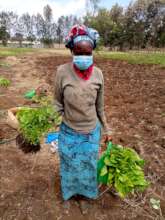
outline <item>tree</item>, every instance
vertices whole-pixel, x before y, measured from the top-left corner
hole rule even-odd
[[[34,29],[34,16],[31,16],[27,13],[23,14],[20,18],[20,22],[22,23],[23,27],[24,36],[29,40],[31,41],[31,42],[35,40]]]
[[[14,39],[19,42],[19,47],[22,47],[23,35],[20,33],[15,33]]]
[[[110,11],[110,18],[113,23],[112,29],[110,33],[110,45],[113,46],[117,46],[121,49],[119,50],[123,50],[124,38],[124,28],[123,21],[124,17],[123,12],[123,7],[122,7],[117,4],[113,5]]]
[[[112,7],[110,11],[110,16],[113,22],[118,23],[122,22],[123,16],[123,7],[119,6],[117,3],[113,6]]]
[[[0,29],[0,40],[2,40],[2,42],[3,46],[7,46],[7,42],[10,37],[9,33],[6,31],[6,27],[5,26],[1,26]]]
[[[42,15],[38,13],[36,17],[35,18],[35,22],[37,33],[37,35],[44,44],[45,46],[52,47],[53,45],[54,40],[56,33],[56,25],[53,21],[52,9],[51,9],[49,5],[46,5],[43,10],[43,16],[44,14],[43,18]]]
[[[65,18],[66,17],[62,16],[58,19],[57,23],[57,27],[56,31],[58,39],[59,46],[61,43],[62,43],[64,35],[64,28],[65,22]]]
[[[17,17],[17,19],[15,27],[15,34],[13,38],[15,40],[19,42],[19,47],[22,47],[22,42],[25,35],[26,34],[24,30],[24,25],[23,21],[21,17]]]
[[[156,47],[158,47],[160,43],[159,40],[161,34],[162,36],[163,18],[164,14],[165,16],[165,3],[160,2],[162,1],[156,0],[158,1],[154,1],[148,4],[147,9],[146,23],[147,35],[146,35],[148,43],[153,46]],[[165,30],[164,31],[165,33]]]
[[[10,16],[11,13],[10,12],[6,12],[2,11],[1,13],[0,11],[0,40],[2,40],[2,42],[3,46],[7,46],[7,42],[10,37],[10,21],[11,23]]]
[[[103,40],[104,46],[109,46],[110,44],[110,33],[112,29],[113,25],[113,23],[110,16],[110,12],[108,10],[104,9],[99,9],[98,14],[95,16],[90,16],[88,15],[84,18],[84,22],[85,24],[94,28],[98,31],[100,35]]]

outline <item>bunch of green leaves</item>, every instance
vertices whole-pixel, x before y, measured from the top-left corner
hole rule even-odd
[[[41,137],[47,132],[51,129],[57,126],[61,123],[61,118],[60,116],[51,105],[47,105],[49,106],[43,106],[36,108],[23,108],[18,111],[16,116],[19,122],[20,131],[24,137],[29,143],[34,144],[34,145],[39,144],[40,140]]]
[[[45,95],[41,96],[36,95],[32,97],[32,101],[33,101],[38,104],[42,106],[52,105],[53,99],[53,97],[51,96],[43,96]]]
[[[3,77],[0,77],[0,86],[7,87],[10,85],[11,81]]]
[[[98,162],[98,182],[101,183],[114,187],[117,192],[118,192],[119,196],[123,198],[129,194],[129,193],[133,193],[136,191],[144,191],[149,184],[145,179],[144,173],[143,170],[144,164],[144,160],[140,158],[138,154],[132,149],[127,147],[123,147],[120,145],[116,145],[111,143],[111,149],[104,152]]]

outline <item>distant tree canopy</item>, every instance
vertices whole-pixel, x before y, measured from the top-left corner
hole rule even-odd
[[[86,15],[84,19],[84,23],[98,30],[101,36],[103,45],[110,47],[118,46],[121,51],[124,47],[129,49],[136,48],[159,47],[165,47],[165,0],[137,0],[132,3],[130,3],[126,10],[117,4],[112,7],[111,10],[103,9],[99,9],[95,16]]]
[[[53,18],[53,12],[50,6],[46,5],[43,9],[43,15],[39,13],[36,15],[30,15],[26,13],[19,16],[13,12],[0,11],[0,39],[5,47],[9,39],[13,39],[18,41],[20,46],[22,46],[22,40],[25,39],[31,42],[37,39],[44,43],[46,45],[51,47],[55,41],[57,43],[62,43],[69,30],[73,25],[78,23],[81,24],[83,23],[98,30],[101,37],[100,44],[107,47],[112,48],[116,47],[121,50],[125,49],[132,49],[136,48],[139,49],[151,47],[165,47],[165,0],[136,0],[130,3],[126,9],[116,3],[109,11],[108,9],[99,7],[100,0],[86,0],[86,15],[83,17],[77,17],[73,15],[59,17],[56,23]]]
[[[39,40],[47,46],[50,47],[52,46],[54,42],[58,43],[62,43],[65,37],[69,30],[73,25],[78,23],[82,23],[82,18],[78,18],[74,15],[64,16],[59,17],[58,21],[56,23],[53,19],[53,13],[51,7],[47,4],[43,9],[43,15],[39,14],[30,16],[29,13],[25,13],[20,16],[12,12],[8,12],[2,11],[0,13],[0,41],[1,39],[3,45],[6,46],[9,39],[18,41],[21,48],[22,44],[22,41],[26,39],[27,40],[31,42],[35,41],[36,39]]]

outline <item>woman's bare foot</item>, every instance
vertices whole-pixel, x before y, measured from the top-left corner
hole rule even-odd
[[[74,198],[78,205],[82,214],[84,215],[87,214],[90,208],[90,199],[89,199],[85,197],[80,195],[76,195],[75,197],[74,195]]]
[[[84,215],[88,214],[90,208],[90,204],[88,200],[80,200],[78,201],[81,213]]]

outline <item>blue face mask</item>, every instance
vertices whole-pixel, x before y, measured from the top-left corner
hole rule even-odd
[[[73,62],[76,66],[78,68],[81,70],[85,70],[89,68],[93,63],[93,55],[74,55],[73,58]]]

